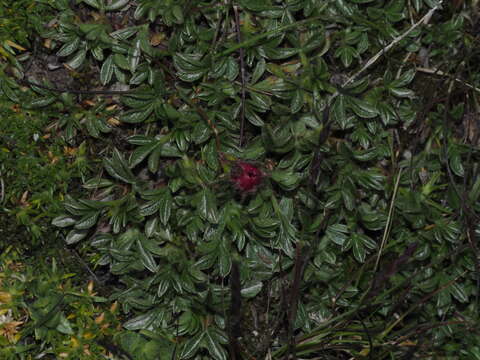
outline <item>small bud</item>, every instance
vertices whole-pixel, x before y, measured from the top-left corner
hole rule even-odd
[[[258,167],[250,163],[246,162],[238,162],[232,170],[231,179],[237,189],[243,192],[249,193],[255,191],[258,186],[263,181],[264,174]]]

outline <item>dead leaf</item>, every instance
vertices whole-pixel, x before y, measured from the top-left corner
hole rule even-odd
[[[64,155],[69,156],[75,156],[77,154],[78,150],[78,148],[68,147],[69,146],[64,146]]]
[[[121,124],[121,122],[117,119],[119,118],[113,117],[112,117],[107,120],[107,122],[108,124],[115,127]]]
[[[153,46],[157,46],[162,43],[166,36],[162,33],[156,33],[152,35],[150,39],[150,44]]]
[[[45,39],[44,43],[43,41],[43,46],[48,49],[50,49],[52,45],[52,40],[50,39]]]
[[[94,320],[96,324],[100,324],[104,321],[105,317],[105,313],[103,311],[99,316],[94,319],[96,320]]]
[[[27,200],[29,194],[28,190],[26,191],[25,191],[22,195],[20,199],[20,204],[23,206],[28,206],[29,204]]]
[[[18,50],[22,51],[26,51],[26,49],[20,45],[19,45],[14,42],[10,40],[6,40],[5,43],[9,46],[17,49]]]
[[[3,323],[1,328],[0,329],[0,335],[2,335],[6,337],[10,343],[15,343],[19,340],[19,336],[17,327],[23,324],[23,322],[19,321],[9,321],[11,322]]]

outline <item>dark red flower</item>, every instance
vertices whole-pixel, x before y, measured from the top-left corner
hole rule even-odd
[[[238,190],[245,192],[250,192],[254,191],[261,182],[263,178],[264,174],[259,168],[252,164],[247,162],[237,162],[232,170],[231,178],[235,185]]]

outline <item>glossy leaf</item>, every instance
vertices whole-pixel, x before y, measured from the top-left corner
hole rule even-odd
[[[83,239],[87,236],[88,232],[87,230],[71,230],[67,235],[65,239],[65,242],[69,245],[75,244],[76,243]]]
[[[87,51],[85,50],[79,50],[76,54],[71,60],[67,62],[67,65],[74,69],[76,69],[80,67],[82,65],[86,58]]]
[[[72,225],[76,223],[76,220],[73,218],[67,215],[62,215],[57,217],[52,220],[52,225],[59,227],[67,227]]]
[[[217,360],[226,360],[228,359],[226,350],[220,345],[219,340],[214,332],[207,330],[204,335],[205,339],[206,346],[208,350],[208,351],[212,357],[213,358]]]
[[[113,58],[114,57],[110,56],[103,62],[100,72],[100,82],[104,85],[108,84],[111,80],[113,74],[114,66],[113,62]]]
[[[155,261],[153,257],[144,247],[141,241],[137,239],[137,244],[139,251],[140,258],[142,263],[145,267],[147,269],[153,273],[156,273],[158,270],[158,266]]]
[[[183,344],[182,350],[180,354],[181,359],[186,359],[190,358],[195,355],[204,339],[204,333],[202,332],[192,337]]]

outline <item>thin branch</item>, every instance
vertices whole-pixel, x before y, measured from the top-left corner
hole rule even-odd
[[[132,94],[135,92],[131,90],[78,90],[67,88],[56,88],[43,85],[24,79],[19,81],[20,84],[27,86],[35,87],[46,90],[59,93],[68,93],[80,95],[119,95]]]
[[[362,68],[355,73],[343,83],[342,87],[344,87],[352,82],[362,73],[372,66],[379,58],[390,50],[419,26],[424,23],[428,23],[434,12],[439,9],[443,1],[440,1],[438,5],[429,10],[418,22],[414,24],[406,31],[403,34],[392,40],[392,42],[378,52],[371,58],[370,58]],[[329,104],[340,94],[337,90],[329,99]]]
[[[2,177],[0,177],[0,189],[1,187],[0,194],[0,204],[2,204],[5,198],[5,188],[4,181]]]
[[[290,306],[290,311],[288,315],[288,350],[287,354],[288,358],[297,359],[295,352],[295,348],[294,327],[295,321],[297,316],[298,304],[300,292],[300,286],[303,275],[304,264],[305,262],[305,257],[302,253],[302,244],[298,242],[296,249],[296,255],[294,269],[294,277],[293,282],[291,287]]]
[[[242,147],[244,138],[245,118],[245,113],[246,81],[245,67],[244,56],[244,50],[242,46],[239,49],[240,72],[241,82],[241,99],[240,122],[240,131],[239,146]],[[237,39],[238,44],[242,44],[242,38],[240,28],[240,23],[238,7],[239,6],[235,5],[233,7],[235,18],[235,23]]]
[[[217,39],[219,40],[219,36],[223,21],[224,21],[223,14],[222,12],[219,16],[219,18],[215,28],[215,33],[213,37],[212,43],[210,47],[212,53],[214,53],[216,51],[217,45],[218,44]],[[226,33],[226,31],[224,31],[222,35]],[[227,11],[227,16],[228,14],[228,9]]]
[[[232,360],[242,360],[238,339],[242,337],[241,330],[241,307],[242,303],[241,298],[241,286],[239,265],[237,261],[233,261],[230,276],[230,282],[231,296],[228,320],[228,331],[230,354]]]
[[[358,314],[356,314],[356,316],[362,326],[363,329],[367,337],[369,344],[368,358],[371,359],[372,359],[372,354],[374,350],[373,342],[369,331],[364,322]]]
[[[379,261],[381,256],[391,228],[392,221],[395,201],[398,190],[400,180],[402,172],[402,169],[399,169],[391,201],[389,211],[387,222],[384,231],[381,244],[374,268],[374,272],[376,272],[378,267]]]
[[[91,277],[95,282],[98,285],[102,285],[102,283],[95,273],[93,272],[89,266],[82,258],[75,249],[72,249],[71,251],[74,255],[79,263],[84,267],[91,276]],[[67,252],[69,249],[66,248]]]
[[[181,99],[188,105],[195,110],[211,129],[214,135],[217,152],[219,155],[220,153],[220,143],[219,132],[215,125],[203,108],[197,105],[187,97],[183,95],[181,91],[178,91],[178,94]]]
[[[423,23],[427,24],[433,14],[440,6],[442,1],[440,3],[428,11],[426,15],[421,18],[418,22],[413,25],[406,31],[401,35],[393,40],[392,42],[378,52],[370,59],[367,62],[363,67],[348,79],[344,82],[343,86],[347,85],[352,82],[362,73],[366,70],[378,60],[381,56],[387,52],[407,36],[420,25]]]
[[[450,183],[456,194],[461,201],[460,205],[464,215],[464,225],[467,231],[467,239],[474,256],[476,277],[476,285],[477,289],[475,297],[475,303],[478,304],[480,288],[480,260],[478,248],[475,242],[475,232],[471,224],[477,223],[480,218],[472,208],[466,193],[465,185],[462,193],[460,193],[456,183],[449,163],[448,152],[448,141],[447,137],[448,133],[448,115],[450,111],[451,101],[451,95],[455,87],[455,81],[458,77],[457,74],[459,74],[464,67],[464,63],[461,62],[457,69],[455,74],[450,82],[448,90],[448,96],[445,104],[445,108],[443,118],[443,122],[444,132],[442,140],[442,149],[444,161]]]
[[[408,339],[413,337],[417,338],[419,334],[424,333],[435,328],[441,327],[444,326],[459,325],[463,325],[467,326],[469,325],[467,321],[465,320],[458,320],[456,321],[444,321],[432,324],[421,324],[417,326],[412,330],[416,330],[415,331],[408,334],[400,337],[393,342],[393,345],[399,345],[403,342],[407,341]]]
[[[252,37],[223,51],[223,52],[215,54],[212,58],[217,59],[226,56],[236,51],[241,48],[245,48],[250,47],[262,40],[288,30],[305,25],[317,22],[323,18],[320,16],[316,16],[308,19],[303,20],[290,24],[283,25],[271,30]],[[318,10],[319,14],[328,6],[328,2],[325,2]]]
[[[478,305],[479,301],[480,287],[480,253],[477,245],[476,244],[476,238],[475,234],[474,225],[478,222],[467,212],[465,221],[465,225],[467,229],[466,233],[467,239],[473,253],[474,259],[475,268],[476,276],[476,285],[475,304],[476,304],[475,308],[479,313]]]
[[[449,74],[442,71],[438,69],[434,68],[417,67],[416,70],[424,73],[447,77],[450,78],[453,76]],[[480,93],[480,88],[474,86],[474,85],[470,84],[459,78],[453,78],[453,80],[460,83],[468,88]]]
[[[388,333],[408,315],[414,310],[418,307],[423,304],[428,300],[442,291],[449,287],[466,274],[469,270],[465,270],[465,271],[455,278],[449,281],[440,287],[429,294],[425,296],[417,302],[409,309],[392,322],[382,333],[379,337],[379,339],[382,339],[389,334]]]

